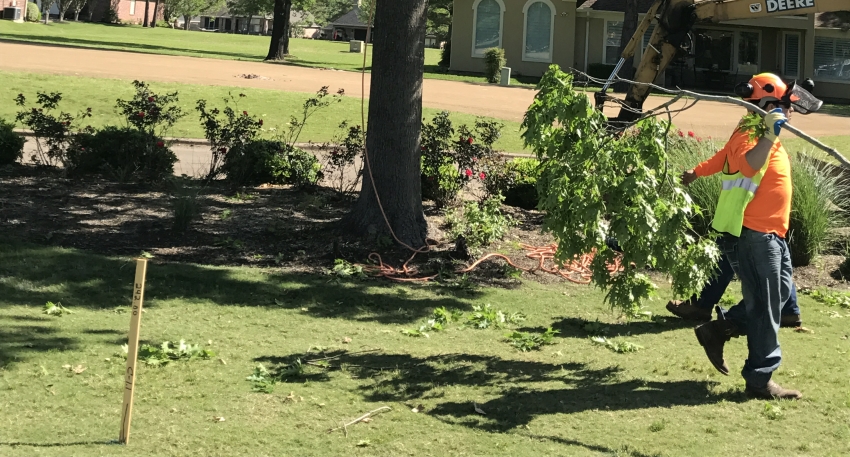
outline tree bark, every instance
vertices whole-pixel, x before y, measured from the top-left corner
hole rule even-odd
[[[144,18],[143,23],[143,27],[148,27],[149,25],[149,0],[145,0]]]
[[[188,31],[189,29],[191,17],[187,16],[184,15],[184,30]]]
[[[284,60],[289,53],[290,17],[292,4],[292,0],[275,0],[274,7],[274,15],[272,33],[269,50],[265,60]]]
[[[353,233],[370,236],[390,233],[381,211],[382,206],[389,223],[398,239],[414,248],[424,247],[427,230],[421,199],[420,139],[422,115],[422,90],[424,63],[424,44],[427,0],[378,0],[373,35],[374,40],[368,120],[367,149],[372,172],[365,171],[359,198],[345,221]],[[373,187],[373,181],[380,199],[380,206]]]
[[[624,18],[619,53],[622,53],[634,34],[638,26],[638,9],[637,0],[626,0],[625,5]],[[626,79],[633,79],[635,73],[634,62],[634,56],[624,60],[624,64],[619,72],[619,76]],[[629,89],[629,84],[625,83],[617,83],[616,88],[617,92],[624,92]],[[639,49],[636,49],[635,54],[638,54]],[[637,44],[641,46],[643,42]],[[642,37],[639,38],[642,41]]]
[[[155,0],[154,8],[153,13],[153,17],[151,18],[150,27],[154,28],[156,27],[157,17],[159,10],[160,0]]]

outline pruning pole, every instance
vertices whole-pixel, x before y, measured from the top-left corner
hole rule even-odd
[[[125,376],[121,426],[119,437],[119,442],[126,445],[129,441],[133,401],[135,386],[135,381],[139,336],[147,266],[147,259],[139,258],[136,262],[136,267],[132,305],[132,310],[128,340],[128,350]]]

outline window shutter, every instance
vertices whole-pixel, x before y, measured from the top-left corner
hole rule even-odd
[[[797,77],[799,72],[799,66],[800,36],[797,34],[786,34],[784,40],[784,55],[785,55],[783,72],[785,76],[793,77]]]
[[[526,33],[525,56],[532,59],[539,60],[551,60],[551,51],[550,46],[552,30],[551,31],[552,16],[552,12],[549,6],[541,1],[533,4],[527,9],[526,16]]]
[[[494,0],[482,0],[478,5],[476,13],[475,36],[475,50],[477,54],[481,54],[487,49],[500,46],[501,10],[499,4]]]
[[[815,46],[813,59],[815,76],[817,79],[828,80],[850,80],[850,39],[815,37]]]

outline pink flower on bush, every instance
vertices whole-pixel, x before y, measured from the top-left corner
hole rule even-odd
[[[680,137],[684,137],[684,133],[680,130],[679,129],[678,134]]]
[[[155,100],[153,96],[149,96],[151,97],[148,97],[148,102],[154,102],[154,100]]]
[[[144,118],[145,114],[145,113],[140,111],[140,112],[137,113],[137,116],[141,118]]]
[[[480,172],[479,174],[479,178],[482,180],[483,180],[487,177],[486,176],[484,172]]]
[[[465,174],[467,177],[471,177],[473,174],[472,170],[471,169],[467,169],[465,170]]]
[[[477,162],[478,158],[476,157],[472,157],[472,161],[475,162]]]
[[[470,145],[472,145],[474,141],[472,137],[470,137],[467,139],[467,143]]]
[[[162,141],[158,141],[156,145],[158,149],[159,148],[163,148],[164,146],[164,142]]]
[[[702,138],[701,137],[697,137],[696,139],[698,142],[702,142]]]
[[[248,115],[247,111],[243,111],[243,116],[247,116]]]
[[[259,120],[258,122],[260,127],[261,126],[263,125],[263,120]]]
[[[688,131],[688,136],[692,138],[696,137],[695,136],[695,133],[692,131]]]

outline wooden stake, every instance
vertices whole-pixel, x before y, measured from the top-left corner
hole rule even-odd
[[[128,444],[129,440],[135,381],[140,326],[143,303],[147,264],[147,259],[136,259],[136,268],[132,306],[132,311],[128,341],[128,350],[125,377],[125,385],[122,412],[121,428],[119,438],[119,443]]]

